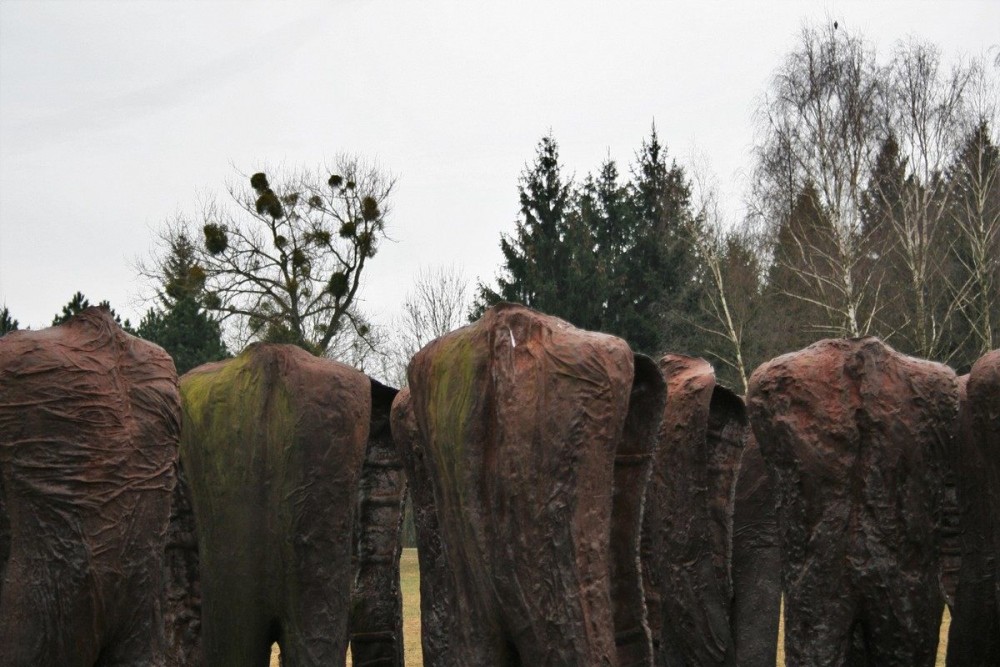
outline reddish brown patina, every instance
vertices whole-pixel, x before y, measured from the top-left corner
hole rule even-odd
[[[372,405],[370,430],[358,493],[358,513],[355,529],[355,573],[350,620],[350,634],[352,663],[361,667],[401,667],[404,663],[400,569],[402,516],[406,485],[402,464],[392,439],[390,428],[390,410],[398,390],[372,380]]]
[[[995,350],[977,361],[970,374],[961,378],[962,397],[960,415],[961,426],[956,460],[958,497],[961,514],[962,557],[959,581],[949,634],[949,648],[947,661],[948,667],[971,667],[1000,664],[1000,574],[997,569],[1000,565],[1000,494],[1000,350]]]
[[[736,651],[736,664],[742,667],[773,667],[776,663],[777,644],[781,597],[781,562],[775,501],[775,489],[751,429],[745,431],[746,438],[736,484],[734,504],[731,569],[733,584],[732,625]]]
[[[353,573],[351,557],[359,480],[369,435],[373,389],[370,380],[359,371],[329,359],[318,358],[294,346],[256,344],[234,359],[198,367],[180,378],[185,420],[181,440],[181,460],[190,490],[197,547],[199,581],[187,583],[188,588],[200,585],[202,648],[205,664],[218,667],[266,664],[272,643],[278,641],[284,665],[343,664],[347,643]],[[184,637],[192,627],[186,611],[175,616],[188,622],[174,637]],[[171,593],[171,599],[195,598],[189,593]]]
[[[651,657],[648,631],[642,612],[638,566],[638,511],[654,430],[662,412],[663,382],[649,360],[637,362],[624,342],[611,336],[579,330],[563,321],[506,303],[488,310],[478,322],[436,340],[416,354],[409,367],[410,396],[401,392],[394,409],[393,433],[402,447],[412,481],[415,507],[432,503],[432,513],[417,522],[421,533],[436,521],[438,534],[421,536],[421,548],[439,538],[441,547],[430,566],[443,568],[430,578],[435,588],[435,627],[425,626],[425,662],[436,665],[648,665]],[[629,491],[616,492],[615,481],[631,485]]]
[[[748,402],[753,428],[776,484],[785,598],[786,660],[791,664],[872,664],[909,667],[934,665],[943,597],[939,581],[942,568],[942,508],[947,507],[945,483],[955,454],[953,439],[959,407],[956,374],[944,365],[903,356],[874,338],[821,341],[801,351],[776,358],[757,369],[751,378]]]
[[[164,548],[179,433],[180,409],[174,363],[161,348],[124,333],[105,308],[90,308],[63,324],[49,329],[11,333],[0,339],[0,516],[0,532],[10,531],[0,537],[0,664],[18,667],[50,665],[90,667],[95,664],[163,665],[164,644],[162,606]]]
[[[716,385],[714,371],[706,360],[679,355],[666,355],[659,364],[667,383],[667,402],[660,427],[643,520],[643,568],[646,598],[655,650],[655,664],[734,665],[735,653],[730,627],[730,602],[732,595],[729,568],[731,546],[733,490],[746,430],[746,416],[742,400],[730,391]]]

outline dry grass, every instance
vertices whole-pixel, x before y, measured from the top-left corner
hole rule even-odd
[[[404,549],[401,560],[401,585],[403,597],[405,661],[408,667],[422,667],[422,659],[420,637],[420,607],[419,574],[416,549]],[[937,667],[944,667],[947,642],[948,629],[950,625],[950,615],[946,609],[941,622]],[[784,632],[783,619],[779,624],[778,667],[784,667],[784,659],[783,642]],[[278,650],[276,646],[272,649],[271,667],[279,667]],[[351,665],[349,654],[347,665]]]

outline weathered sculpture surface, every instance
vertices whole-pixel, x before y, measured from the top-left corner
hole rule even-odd
[[[200,366],[181,377],[181,388],[185,420],[181,440],[181,460],[190,490],[197,547],[199,580],[201,605],[201,649],[205,663],[213,667],[267,665],[272,643],[278,641],[284,667],[345,664],[353,573],[351,557],[358,485],[370,429],[373,388],[367,376],[343,364],[313,356],[295,346],[256,344],[234,359]]]
[[[732,624],[736,653],[736,664],[742,667],[772,667],[776,660],[781,598],[781,558],[775,502],[775,491],[758,444],[748,428],[735,489],[731,567],[733,584]]]
[[[747,424],[743,401],[729,390],[716,385],[714,371],[706,360],[678,355],[666,355],[659,364],[668,385],[667,401],[659,433],[643,518],[642,557],[646,599],[653,639],[656,665],[735,665],[735,649],[730,629],[731,584],[729,563],[731,547],[733,491]]]
[[[400,667],[404,664],[402,610],[399,567],[401,551],[402,513],[406,487],[406,478],[390,432],[390,412],[397,390],[372,380],[372,401],[371,424],[358,495],[358,515],[355,524],[355,575],[351,609],[350,628],[351,653],[353,665],[375,667]]]
[[[427,558],[428,567],[441,568],[428,578],[435,595],[424,634],[425,663],[436,665],[648,665],[651,661],[649,635],[642,612],[638,559],[638,511],[643,485],[616,494],[615,479],[643,481],[663,400],[662,379],[649,359],[634,357],[623,340],[580,330],[564,322],[521,307],[504,304],[488,310],[478,322],[433,341],[412,359],[409,369],[410,393],[401,392],[393,409],[393,430],[411,477],[423,572],[427,545],[438,546]],[[436,521],[438,534],[427,534]]]
[[[969,376],[963,376],[960,432],[957,457],[958,500],[961,508],[962,554],[960,574],[949,634],[947,665],[951,667],[982,667],[1000,664],[1000,531],[1000,349],[983,356],[973,367]]]
[[[748,404],[754,432],[776,484],[785,599],[786,660],[790,665],[863,664],[913,666],[934,665],[942,603],[940,581],[945,482],[954,456],[953,439],[958,407],[958,388],[954,372],[942,365],[901,355],[874,338],[821,341],[801,351],[776,358],[757,369],[751,377]]]
[[[448,638],[456,632],[460,620],[457,615],[457,603],[449,564],[442,544],[437,510],[434,500],[430,471],[425,460],[426,451],[416,424],[409,388],[403,388],[394,401],[391,414],[392,434],[406,473],[413,510],[419,560],[419,577],[421,613],[421,639],[423,663],[426,667],[456,667],[461,664]]]
[[[42,330],[11,333],[0,339],[0,664],[12,667],[90,667],[94,665],[163,665],[163,558],[180,423],[180,407],[173,361],[161,348],[123,333],[104,308],[89,308],[62,325]]]

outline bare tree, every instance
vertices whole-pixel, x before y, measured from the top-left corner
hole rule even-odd
[[[948,271],[948,263],[954,238],[950,237],[946,220],[952,208],[956,180],[947,177],[946,171],[956,158],[967,121],[966,92],[977,71],[974,66],[959,65],[946,71],[938,47],[912,39],[898,44],[887,72],[884,91],[885,127],[881,134],[889,141],[898,141],[899,183],[890,178],[872,179],[868,193],[880,200],[880,208],[887,212],[882,223],[889,226],[882,255],[896,270],[902,284],[893,296],[897,335],[903,338],[906,350],[925,358],[947,360],[957,349],[948,339],[968,286],[964,280],[955,281]]]
[[[385,238],[385,226],[395,179],[376,166],[352,156],[338,156],[333,174],[317,171],[300,171],[276,176],[273,188],[266,174],[258,173],[229,189],[230,203],[225,206],[213,201],[204,207],[199,246],[199,263],[205,273],[206,306],[220,314],[224,322],[244,340],[265,340],[298,344],[318,354],[327,354],[347,326],[364,339],[371,329],[354,307],[365,265],[376,254],[380,241]]]
[[[865,271],[866,240],[861,218],[861,196],[877,145],[881,72],[876,64],[873,50],[860,38],[832,25],[821,28],[807,27],[802,30],[800,42],[777,73],[757,113],[762,139],[759,143],[756,176],[761,185],[757,193],[771,200],[758,204],[758,210],[769,213],[772,228],[776,228],[801,192],[814,192],[814,206],[830,221],[830,243],[804,254],[818,259],[816,265],[801,264],[787,267],[808,290],[788,286],[790,296],[813,302],[826,317],[812,326],[829,334],[859,336],[871,330],[877,309],[879,285],[873,283],[874,273]],[[805,245],[813,243],[807,238],[797,238],[795,242]]]
[[[974,341],[975,356],[979,356],[1000,346],[1000,218],[1000,153],[997,136],[984,118],[969,136],[957,161],[952,177],[956,184],[954,219],[960,233],[958,258],[967,278],[962,290],[962,311],[969,323]]]
[[[470,283],[461,270],[452,265],[433,269],[425,267],[419,269],[414,279],[413,284],[404,301],[401,315],[395,324],[397,340],[395,347],[396,367],[395,378],[400,385],[406,384],[406,367],[413,355],[432,340],[466,324],[466,317],[471,305]]]
[[[748,387],[748,377],[754,366],[751,361],[752,325],[761,305],[761,271],[759,239],[749,220],[740,228],[727,224],[720,205],[717,186],[707,177],[705,169],[692,169],[697,224],[690,224],[688,231],[703,265],[709,282],[702,304],[709,324],[697,324],[698,328],[713,337],[721,345],[709,347],[706,352],[732,371],[745,394]]]

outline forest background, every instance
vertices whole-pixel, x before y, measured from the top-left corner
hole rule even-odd
[[[862,34],[829,19],[804,25],[753,106],[755,134],[748,163],[744,210],[738,218],[727,212],[706,162],[678,161],[654,122],[626,164],[609,157],[582,177],[566,171],[555,129],[543,135],[516,184],[518,201],[514,230],[500,235],[501,266],[470,277],[459,264],[428,265],[400,292],[406,294],[400,315],[388,322],[371,317],[362,298],[365,279],[398,222],[391,217],[398,176],[365,156],[341,155],[321,169],[278,166],[253,175],[237,170],[223,195],[206,197],[200,208],[155,225],[150,253],[134,262],[138,290],[148,299],[140,321],[123,323],[172,352],[180,370],[231,354],[253,340],[287,341],[356,366],[394,385],[405,384],[405,363],[419,347],[501,299],[522,302],[582,327],[618,334],[644,353],[681,352],[711,358],[724,382],[743,391],[748,374],[760,362],[827,336],[877,335],[903,352],[948,363],[962,373],[983,351],[997,347],[1000,324],[1000,165],[997,155],[998,49],[975,56],[949,54],[914,35],[880,50]],[[89,303],[79,291],[52,321],[59,322]],[[17,312],[0,309],[0,332],[18,328]]]

